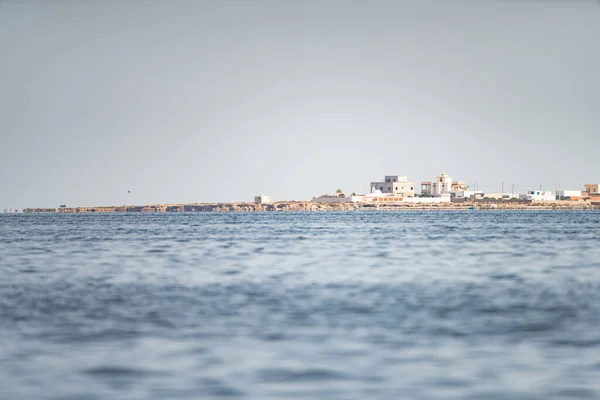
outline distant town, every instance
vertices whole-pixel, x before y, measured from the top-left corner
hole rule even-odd
[[[348,201],[362,203],[443,203],[489,200],[537,202],[570,201],[583,201],[600,202],[600,184],[584,184],[582,190],[560,190],[556,192],[540,190],[533,190],[520,194],[515,193],[512,189],[510,193],[504,192],[489,192],[471,189],[464,181],[456,181],[446,173],[441,173],[434,181],[421,182],[420,195],[415,192],[415,183],[409,181],[407,176],[401,176],[397,175],[385,176],[383,181],[370,182],[370,193],[355,193],[347,194],[340,190],[335,193],[321,195],[313,197],[312,202],[343,202]]]
[[[69,207],[66,203],[53,208],[27,208],[20,211],[25,213],[86,212],[186,212],[209,211],[308,211],[366,209],[433,208],[459,209],[464,208],[538,209],[593,209],[600,208],[600,184],[583,184],[581,189],[557,190],[556,192],[543,190],[530,190],[518,194],[514,192],[514,185],[510,185],[511,191],[490,192],[471,188],[463,181],[455,180],[446,173],[442,173],[433,180],[420,183],[420,193],[415,190],[416,186],[407,176],[393,175],[386,175],[383,180],[370,182],[368,193],[347,193],[339,188],[332,193],[321,194],[313,197],[311,201],[283,201],[273,202],[269,195],[262,194],[255,196],[253,202],[229,203],[157,204],[137,205],[78,207]],[[16,213],[20,210],[4,209],[4,213]]]

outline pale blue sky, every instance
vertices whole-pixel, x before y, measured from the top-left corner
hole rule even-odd
[[[349,0],[79,1],[2,1],[0,5],[0,208],[67,205],[94,205],[228,201],[249,201],[262,191],[277,200],[304,199],[339,188],[352,192],[367,191],[369,182],[391,174],[410,175],[417,184],[446,171],[456,179],[478,182],[482,189],[499,192],[502,181],[517,184],[517,191],[539,183],[552,190],[557,182],[565,189],[581,189],[583,184],[600,181],[600,5],[594,0],[427,0],[353,1]]]

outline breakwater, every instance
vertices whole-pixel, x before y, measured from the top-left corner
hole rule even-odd
[[[488,202],[479,201],[475,203],[471,202],[425,204],[413,203],[354,203],[350,202],[332,203],[320,203],[308,201],[285,201],[268,204],[258,204],[246,202],[230,203],[205,203],[183,204],[159,204],[140,206],[105,206],[83,207],[41,208],[27,208],[22,211],[28,213],[89,213],[150,212],[254,212],[277,211],[334,211],[357,210],[376,210],[427,209],[437,210],[444,209],[454,210],[469,209],[475,207],[479,209],[527,210],[538,209],[549,210],[556,209],[560,210],[571,209],[600,209],[600,204],[584,201],[525,202],[506,201],[502,202]]]

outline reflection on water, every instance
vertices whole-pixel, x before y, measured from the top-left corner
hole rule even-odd
[[[589,211],[360,211],[335,213],[245,213],[54,215],[1,215],[0,224],[0,398],[147,399],[206,397],[210,398],[457,399],[499,399],[600,398],[600,212]]]

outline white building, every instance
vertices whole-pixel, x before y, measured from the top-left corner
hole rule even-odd
[[[352,202],[364,202],[365,200],[366,194],[353,194],[349,196],[347,196],[347,199]]]
[[[254,198],[254,202],[257,204],[269,204],[271,203],[271,199],[270,196],[267,196],[263,194],[259,195],[261,196],[255,196]]]
[[[409,182],[408,177],[404,176],[399,176],[396,175],[392,176],[385,176],[384,181],[382,182],[370,182],[370,191],[371,193],[377,190],[385,194],[389,194],[400,195],[406,197],[414,197],[415,193],[414,188],[414,182]]]
[[[451,193],[453,188],[453,182],[452,177],[447,175],[446,173],[442,173],[440,176],[436,177],[436,180],[432,182],[421,182],[421,194],[428,195],[440,195],[444,193]]]
[[[443,194],[438,196],[432,197],[421,197],[409,198],[405,198],[403,202],[405,203],[422,204],[445,203],[450,203],[451,201],[451,195],[449,194]]]
[[[463,190],[459,191],[453,192],[454,197],[459,198],[469,199],[474,196],[476,198],[483,198],[484,196],[484,192],[482,191],[466,190]]]
[[[582,197],[582,191],[580,190],[561,190],[557,192],[560,199],[561,198],[581,197]]]
[[[366,202],[387,203],[396,203],[401,202],[406,198],[402,194],[384,193],[381,190],[377,189],[376,190],[372,190],[372,192],[363,196],[361,202]]]
[[[451,202],[451,196],[447,194],[434,197],[425,198],[419,197],[405,197],[400,194],[387,193],[383,193],[379,190],[374,190],[373,192],[366,195],[360,196],[363,198],[355,200],[355,201],[367,203],[395,204],[412,203],[410,204],[419,203],[447,203]]]
[[[541,191],[537,190],[539,191],[529,191],[525,194],[518,195],[520,200],[535,201],[556,201],[556,197],[553,192],[547,191]]]

